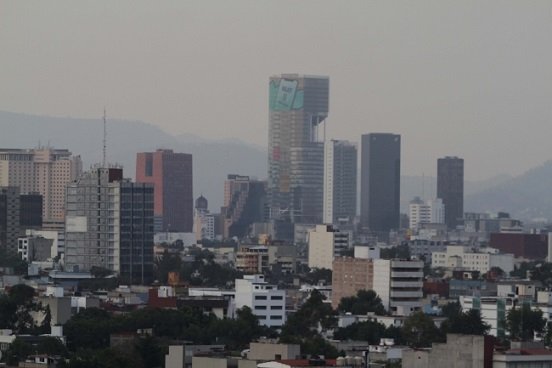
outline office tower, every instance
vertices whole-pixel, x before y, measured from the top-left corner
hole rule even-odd
[[[355,144],[346,141],[332,140],[325,142],[324,155],[324,183],[323,222],[327,224],[332,224],[345,223],[352,224],[356,214],[357,200],[357,149]]]
[[[385,133],[362,134],[361,157],[361,227],[385,239],[391,230],[399,228],[400,212],[400,174],[401,152],[401,140],[400,135]]]
[[[454,229],[461,223],[463,216],[464,184],[464,159],[456,157],[438,158],[437,169],[437,197],[441,198],[445,207],[445,223],[449,229]]]
[[[9,253],[15,254],[17,251],[18,238],[20,234],[20,217],[19,213],[20,209],[20,204],[19,187],[0,187],[0,249]]]
[[[175,153],[171,150],[158,150],[154,152],[137,153],[136,178],[136,183],[150,183],[154,185],[154,194],[155,232],[193,232],[194,205],[193,200],[193,188],[192,155],[183,153]]]
[[[342,256],[344,252],[351,248],[352,234],[347,231],[341,231],[330,225],[316,225],[315,229],[308,232],[308,265],[310,268],[329,269],[331,270],[334,257]]]
[[[101,267],[118,273],[125,283],[143,283],[151,281],[153,270],[153,185],[147,184],[133,183],[123,177],[122,169],[97,167],[82,175],[76,182],[69,185],[67,189],[65,249],[65,261],[66,269],[72,271],[89,271],[94,267]]]
[[[243,176],[231,174],[227,176],[227,179],[224,184],[224,205],[221,211],[224,223],[223,238],[229,238],[236,237],[241,238],[249,234],[250,226],[256,222],[265,222],[266,188],[266,182],[251,179],[247,176]]]
[[[0,186],[14,186],[19,187],[22,194],[37,193],[41,195],[43,201],[42,212],[43,222],[58,222],[63,221],[65,213],[65,192],[67,184],[77,179],[82,172],[82,162],[80,156],[73,156],[71,152],[65,149],[41,148],[34,149],[0,149]]]
[[[430,223],[435,224],[444,224],[445,214],[444,206],[441,199],[437,198],[433,200],[428,200],[424,201],[417,197],[409,203],[409,228],[416,231],[421,225]]]
[[[329,78],[291,74],[270,77],[269,96],[268,193],[271,213],[271,218],[277,221],[289,221],[293,223],[318,223],[322,222],[323,202],[323,138],[319,128],[328,115],[329,89]]]

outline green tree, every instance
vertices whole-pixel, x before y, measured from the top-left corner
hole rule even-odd
[[[296,337],[297,336],[312,337],[318,334],[318,326],[326,330],[335,327],[337,321],[333,310],[330,304],[324,302],[325,297],[316,289],[311,292],[310,296],[304,304],[299,309],[299,310],[290,316],[282,328],[281,338],[284,339]]]
[[[482,320],[479,310],[472,309],[464,313],[461,312],[455,315],[450,316],[440,327],[444,334],[449,333],[479,335],[486,335],[491,327]]]
[[[532,310],[528,304],[523,304],[522,306],[511,310],[508,312],[506,320],[506,328],[512,339],[521,340],[532,340],[535,333],[543,333],[547,321],[543,317],[542,311],[538,310]]]
[[[24,361],[27,357],[33,353],[33,350],[31,345],[18,338],[16,338],[9,346],[5,354],[5,360],[8,365],[17,366],[20,361]]]
[[[372,312],[378,315],[385,315],[385,309],[379,296],[372,290],[359,290],[356,296],[342,298],[339,304],[338,309],[339,312],[345,313],[349,312],[356,315],[364,315],[370,312]]]
[[[384,337],[386,333],[386,329],[384,325],[375,321],[367,321],[365,322],[360,322],[354,323],[344,328],[337,329],[334,333],[334,339],[343,340],[366,341],[370,344],[379,344],[380,339]]]
[[[440,330],[435,325],[432,319],[422,312],[415,312],[406,319],[401,329],[401,333],[407,345],[417,348],[424,347],[430,347],[433,342],[443,341]]]

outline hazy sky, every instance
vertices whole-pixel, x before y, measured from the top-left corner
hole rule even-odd
[[[148,121],[174,134],[187,132],[214,138],[237,137],[266,147],[268,119],[267,102],[269,75],[286,73],[330,75],[330,111],[326,135],[330,138],[359,140],[361,134],[371,132],[394,132],[403,135],[403,174],[435,174],[437,157],[448,155],[464,156],[467,179],[483,179],[499,173],[520,173],[552,157],[552,1],[465,1],[330,1],[316,0],[286,1],[238,0],[205,1],[112,1],[8,1],[0,0],[0,110],[59,116],[100,117],[105,105],[110,116]]]

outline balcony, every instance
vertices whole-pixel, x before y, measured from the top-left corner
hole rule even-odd
[[[390,295],[391,298],[422,298],[423,294],[422,290],[414,291],[395,291],[391,290]]]
[[[391,273],[391,278],[418,278],[422,279],[424,275],[423,276],[423,271],[414,271],[410,272],[406,271],[394,271],[392,272]]]

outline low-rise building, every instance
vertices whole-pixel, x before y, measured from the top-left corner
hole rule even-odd
[[[285,290],[278,290],[277,286],[269,284],[265,281],[264,276],[258,274],[256,275],[246,275],[241,279],[235,279],[236,290],[235,295],[235,304],[237,309],[241,308],[245,306],[249,307],[258,318],[260,324],[270,327],[281,327],[286,321],[286,295]]]
[[[343,255],[343,253],[351,247],[351,236],[350,232],[342,232],[330,225],[316,225],[316,228],[308,233],[308,264],[310,268],[327,269],[332,269],[332,264],[334,257]]]
[[[487,273],[493,268],[500,268],[507,274],[514,270],[514,254],[499,254],[497,249],[489,248],[482,248],[478,251],[474,251],[468,247],[460,245],[448,245],[445,252],[432,252],[432,268],[462,269],[478,271],[483,274]]]
[[[332,283],[332,308],[337,308],[342,298],[347,297],[355,296],[359,290],[367,290],[373,288],[374,276],[374,263],[372,259],[367,259],[347,257],[336,257],[333,262]]]

